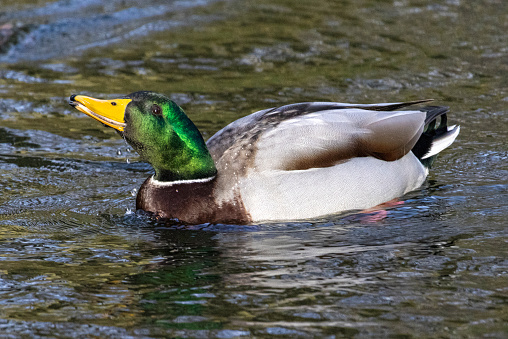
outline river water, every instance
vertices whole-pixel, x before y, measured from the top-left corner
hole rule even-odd
[[[137,338],[174,337],[206,338],[267,337],[447,338],[508,337],[508,148],[508,1],[500,0],[291,1],[287,0],[209,1],[55,0],[2,0],[0,10],[0,319],[0,338],[64,337]],[[260,109],[301,101],[386,102],[432,98],[440,105],[451,106],[449,121],[462,127],[458,140],[438,158],[424,187],[402,198],[404,203],[388,209],[385,216],[348,213],[300,222],[241,226],[229,225],[188,226],[158,223],[135,211],[135,192],[151,171],[116,133],[69,107],[66,99],[74,93],[110,98],[140,90],[152,90],[168,94],[185,109],[207,138],[229,122]]]

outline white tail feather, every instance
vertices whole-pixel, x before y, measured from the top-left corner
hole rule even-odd
[[[443,136],[434,140],[428,153],[423,156],[422,159],[426,159],[439,153],[451,145],[454,141],[458,135],[460,131],[460,126],[453,125],[447,128],[449,134],[446,134]]]

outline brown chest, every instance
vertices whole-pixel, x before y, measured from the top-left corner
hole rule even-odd
[[[216,179],[212,179],[207,181],[190,181],[186,182],[160,185],[155,183],[152,178],[148,178],[141,187],[137,195],[136,208],[152,213],[158,217],[176,219],[182,222],[193,224],[208,223],[237,223],[244,224],[250,222],[250,217],[246,211],[240,197],[235,197],[233,201],[217,202],[215,197]]]

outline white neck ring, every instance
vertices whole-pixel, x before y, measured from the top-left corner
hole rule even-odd
[[[150,179],[150,184],[151,184],[158,187],[167,187],[175,185],[187,184],[202,183],[208,182],[214,179],[215,177],[216,176],[212,176],[207,178],[194,179],[188,180],[167,181],[161,181],[154,179],[153,175]]]

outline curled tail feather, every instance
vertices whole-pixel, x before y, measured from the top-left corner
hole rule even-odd
[[[412,151],[420,160],[425,167],[430,168],[438,153],[450,146],[454,142],[460,131],[460,126],[455,125],[451,126],[447,126],[447,113],[450,109],[448,107],[438,106],[428,106],[421,109],[421,110],[427,113],[425,121],[425,128],[423,133],[413,148]],[[437,124],[437,120],[440,119],[438,126]]]

